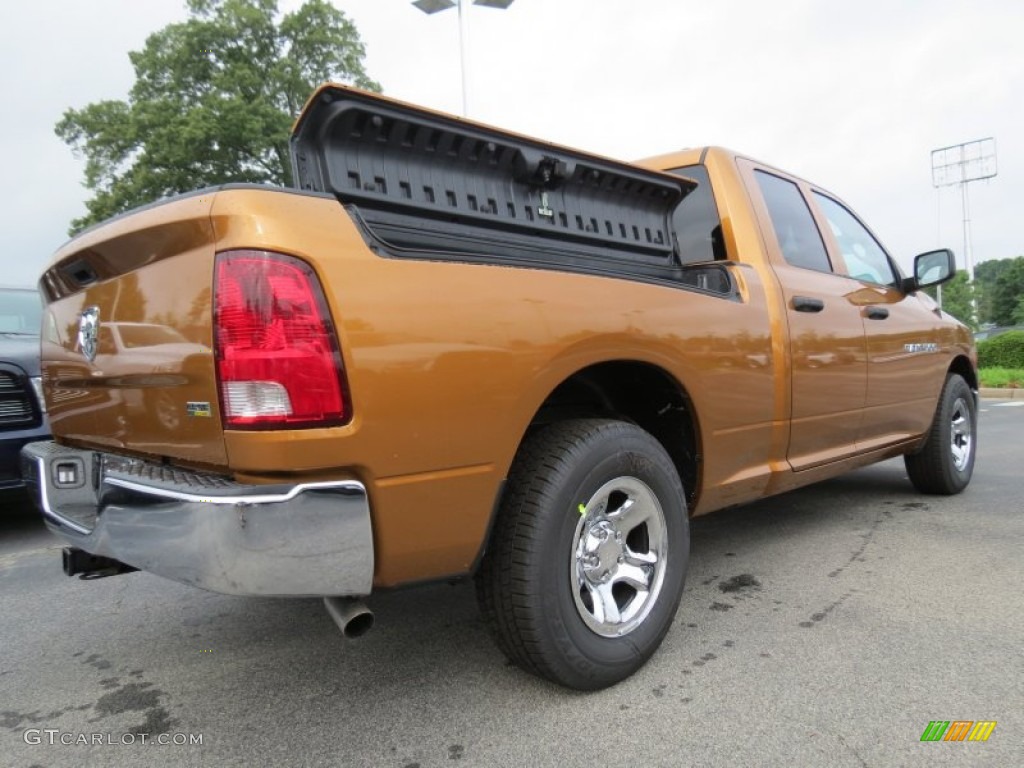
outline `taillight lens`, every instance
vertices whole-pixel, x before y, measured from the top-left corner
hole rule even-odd
[[[351,419],[340,350],[319,281],[310,266],[294,257],[261,251],[237,250],[220,253],[216,256],[214,302],[214,331],[220,401],[225,427],[240,429],[289,428],[338,425]]]

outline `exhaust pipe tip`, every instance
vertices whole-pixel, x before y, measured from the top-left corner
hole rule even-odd
[[[353,639],[363,636],[374,626],[374,615],[362,601],[354,598],[338,597],[324,597],[325,608],[332,619],[346,638]]]
[[[77,575],[84,580],[89,580],[137,571],[135,567],[110,558],[94,555],[74,547],[64,547],[62,551],[62,565],[64,573],[70,577]]]

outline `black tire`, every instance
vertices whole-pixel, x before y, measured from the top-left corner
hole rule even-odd
[[[653,655],[672,624],[683,590],[689,551],[689,531],[685,496],[676,468],[659,442],[634,424],[602,419],[564,421],[543,428],[524,441],[513,464],[490,543],[476,578],[478,600],[486,620],[504,654],[519,667],[565,686],[582,690],[599,690],[629,677]]]
[[[905,455],[905,464],[910,480],[918,491],[929,494],[952,495],[961,492],[971,481],[977,447],[977,408],[974,394],[963,378],[956,374],[950,374],[946,380],[940,397],[935,416],[924,443],[918,451]]]

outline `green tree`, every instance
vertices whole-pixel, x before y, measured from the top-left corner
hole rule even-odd
[[[991,305],[991,321],[1000,326],[1011,325],[1015,322],[1014,315],[1021,299],[1024,295],[1024,256],[1011,259],[995,281],[990,291]]]
[[[975,299],[975,285],[969,281],[966,271],[958,271],[951,280],[941,285],[942,309],[946,312],[972,328],[977,327],[973,303]],[[924,290],[934,298],[937,298],[938,291],[933,287]]]
[[[87,215],[72,222],[69,234],[127,209],[173,194],[227,182],[291,184],[288,142],[291,124],[315,86],[328,80],[349,82],[365,89],[380,91],[380,86],[363,71],[364,48],[353,22],[326,0],[308,0],[296,11],[280,16],[276,0],[187,0],[188,20],[168,25],[148,38],[143,49],[129,54],[137,78],[126,101],[103,101],[66,111],[55,129],[58,136],[86,159],[85,186],[92,192]]]
[[[1024,295],[1021,295],[1013,312],[1012,317],[1015,324],[1020,324],[1024,325]]]
[[[1013,286],[1015,280],[1013,276],[1007,276],[1015,270],[1018,262],[1024,261],[1024,257],[1004,259],[996,259],[980,262],[975,269],[976,290],[979,322],[1001,325],[1007,324],[1007,307],[1015,307],[1016,302],[1010,298],[1015,295],[1020,296],[1024,291],[1024,285]],[[997,293],[1001,296],[999,300],[999,316],[997,319],[996,298]],[[997,289],[1001,281],[1003,286]],[[1012,308],[1008,315],[1012,316]]]

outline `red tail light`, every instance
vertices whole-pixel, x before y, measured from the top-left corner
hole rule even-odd
[[[298,259],[280,254],[247,250],[221,252],[216,256],[214,300],[214,337],[221,408],[226,427],[238,429],[294,428],[345,424],[351,417],[340,350],[318,279],[311,267]]]

